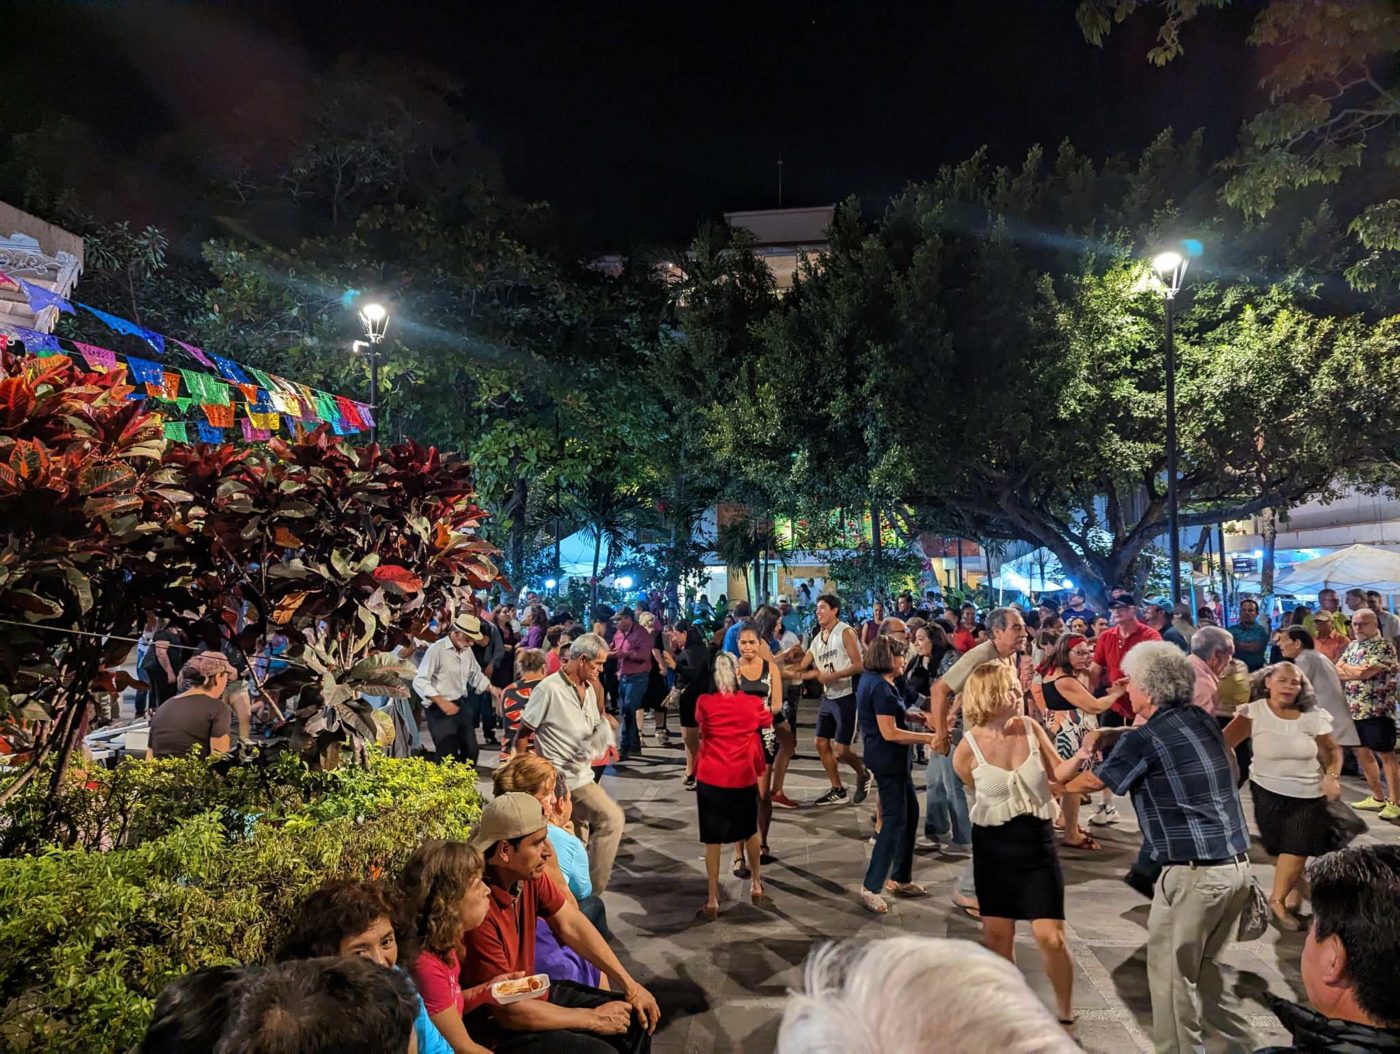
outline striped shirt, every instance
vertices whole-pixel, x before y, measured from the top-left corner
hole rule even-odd
[[[1154,861],[1164,865],[1198,860],[1227,858],[1248,850],[1249,839],[1229,754],[1217,720],[1197,706],[1187,705],[1158,709],[1146,723],[1120,736],[1108,759],[1095,771],[1099,779],[1117,794],[1130,793],[1141,829]]]

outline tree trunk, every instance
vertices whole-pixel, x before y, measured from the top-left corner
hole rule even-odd
[[[1266,625],[1270,625],[1275,573],[1276,540],[1278,527],[1276,509],[1268,508],[1262,514],[1263,560],[1260,573],[1260,593],[1259,602],[1260,614]]]
[[[526,520],[528,497],[528,481],[522,476],[517,479],[507,506],[511,523],[509,537],[509,558],[516,591],[520,593],[524,592]]]

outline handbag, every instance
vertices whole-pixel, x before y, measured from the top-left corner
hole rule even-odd
[[[1263,936],[1267,929],[1270,913],[1267,897],[1251,873],[1249,881],[1249,895],[1239,919],[1236,936],[1239,941],[1253,941]]]
[[[1359,835],[1367,831],[1367,824],[1351,806],[1338,799],[1328,801],[1326,806],[1330,827],[1328,840],[1331,850],[1335,851],[1346,847]]]

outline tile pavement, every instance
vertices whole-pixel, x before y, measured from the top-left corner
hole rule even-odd
[[[705,895],[703,854],[697,838],[694,798],[682,788],[683,757],[679,749],[659,749],[651,738],[642,758],[608,771],[603,784],[627,812],[628,828],[607,900],[610,923],[625,963],[656,995],[666,1015],[653,1043],[656,1054],[765,1053],[774,1050],[785,995],[801,982],[802,965],[813,945],[831,939],[867,939],[904,932],[976,940],[980,930],[951,905],[950,896],[963,859],[919,852],[914,877],[932,889],[929,899],[894,901],[888,915],[877,917],[862,909],[855,895],[868,859],[873,822],[871,804],[777,810],[769,843],[780,860],[763,873],[773,906],[762,910],[748,904],[746,883],[724,874],[722,916],[713,923],[694,920]],[[1098,853],[1065,852],[1062,857],[1067,887],[1067,928],[1075,965],[1074,1003],[1080,1019],[1076,1035],[1086,1051],[1110,1054],[1151,1050],[1145,951],[1148,902],[1120,881],[1139,844],[1129,803],[1120,800],[1118,824],[1095,831],[1103,847]],[[1263,1000],[1267,992],[1302,999],[1298,967],[1303,937],[1271,930],[1259,941],[1228,946],[1222,958],[1252,1017],[1260,1044],[1285,1036]],[[786,790],[798,802],[811,802],[827,786],[804,726]],[[1052,1001],[1036,947],[1025,925],[1018,932],[1017,954],[1031,986],[1049,1005]],[[1267,890],[1273,868],[1257,843],[1250,852],[1256,875]],[[1362,838],[1395,840],[1400,832],[1368,815],[1371,831]],[[494,752],[482,751],[483,769],[494,764]],[[1353,780],[1348,797],[1365,794]]]

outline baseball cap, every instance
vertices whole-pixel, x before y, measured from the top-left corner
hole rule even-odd
[[[1174,606],[1172,601],[1166,598],[1155,598],[1145,601],[1146,605],[1159,608],[1163,613],[1172,614]]]
[[[1110,608],[1137,608],[1139,605],[1137,599],[1132,595],[1128,593],[1124,593],[1114,596],[1110,604]]]
[[[1320,610],[1312,613],[1313,623],[1324,621],[1330,623],[1334,621],[1334,617],[1333,613],[1327,610]]]
[[[236,676],[236,671],[222,652],[210,650],[201,652],[186,660],[186,665],[203,677],[211,677],[221,672],[225,673],[231,677]]]
[[[463,612],[455,616],[452,622],[452,628],[465,633],[470,637],[483,640],[481,622],[479,618],[471,613]]]
[[[521,792],[509,792],[496,797],[483,808],[479,821],[469,840],[470,844],[483,854],[499,841],[522,838],[545,828],[547,824],[541,803],[531,795]]]

